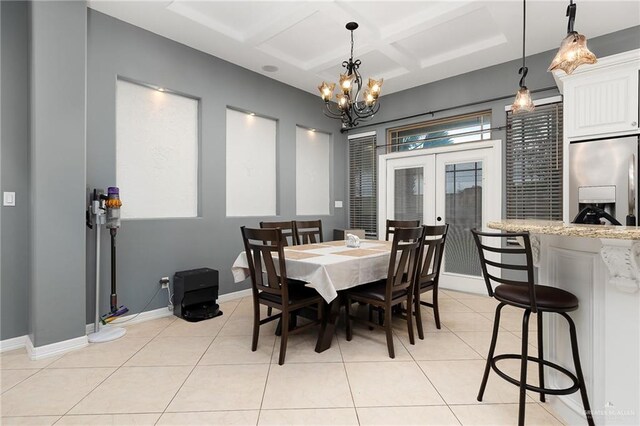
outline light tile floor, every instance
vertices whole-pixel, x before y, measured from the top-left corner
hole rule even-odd
[[[395,360],[388,357],[384,333],[356,324],[352,342],[345,341],[344,320],[340,324],[331,348],[320,355],[314,352],[317,328],[290,337],[285,366],[277,365],[280,338],[274,336],[275,322],[261,327],[258,350],[251,353],[252,301],[248,298],[222,304],[223,316],[196,324],[170,317],[130,326],[126,336],[115,342],[96,344],[61,356],[38,361],[29,361],[24,349],[0,354],[1,378],[1,425],[279,425],[292,424],[367,425],[417,424],[428,425],[508,425],[517,423],[518,389],[491,373],[483,403],[476,401],[489,342],[495,302],[490,298],[444,290],[441,295],[442,330],[436,329],[431,309],[423,308],[425,339],[410,346],[405,321],[394,319]],[[519,352],[518,311],[504,308],[505,327],[500,330],[498,351]],[[561,425],[547,405],[538,403],[535,394],[529,394],[526,412],[527,425]],[[512,374],[518,370],[518,364],[504,366]],[[537,376],[532,368],[529,374],[534,384]],[[535,353],[535,340],[529,350]]]

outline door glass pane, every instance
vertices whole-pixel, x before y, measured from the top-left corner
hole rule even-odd
[[[482,162],[468,162],[466,163],[449,164],[445,166],[445,220],[449,225],[444,259],[445,263],[445,271],[449,272],[475,276],[481,276],[481,268],[476,247],[470,230],[474,228],[482,229]]]
[[[395,169],[394,206],[394,214],[393,218],[396,220],[423,220],[423,198],[424,176],[423,167],[418,167],[414,168]]]

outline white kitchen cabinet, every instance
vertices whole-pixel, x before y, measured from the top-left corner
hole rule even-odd
[[[640,65],[640,49],[600,59],[596,65],[584,65],[576,70],[573,74],[568,75],[557,71],[554,75],[564,96],[564,127],[565,137],[572,140],[631,134],[639,132],[638,86]]]

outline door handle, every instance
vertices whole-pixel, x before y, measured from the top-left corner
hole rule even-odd
[[[436,219],[438,222],[442,221],[442,219],[439,215]]]

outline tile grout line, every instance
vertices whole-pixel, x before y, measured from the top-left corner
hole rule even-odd
[[[240,302],[238,302],[232,311],[215,335],[207,347],[200,356],[176,391],[166,405],[164,409],[160,414],[154,425],[156,425],[164,415],[166,411],[180,391],[186,382],[191,376],[193,372],[200,362],[213,343],[217,338],[222,330],[238,307],[243,299],[240,299]]]
[[[173,322],[173,321],[164,327],[159,330],[157,334],[153,337],[139,349],[136,351],[119,366],[115,368],[113,372],[106,377],[95,386],[88,392],[75,404],[68,410],[58,419],[53,423],[54,425],[59,422],[62,418],[66,416],[77,406],[91,394],[101,385],[105,382],[124,366],[125,363],[127,362],[152,341],[156,338],[155,337]],[[106,368],[104,367],[85,367],[88,368]]]
[[[355,399],[353,394],[353,390],[351,386],[348,373],[344,359],[341,346],[340,340],[337,334],[337,329],[334,333],[334,336],[338,345],[338,350],[340,351],[340,355],[342,360],[343,369],[344,369],[347,382],[353,405],[353,407],[358,425],[361,425],[361,421],[360,421],[357,407],[355,403]]]
[[[261,399],[260,406],[258,409],[258,415],[256,421],[256,426],[259,424],[260,419],[262,411],[262,408],[265,396],[271,369],[273,364],[272,361],[275,350],[276,345],[278,338],[277,340],[277,336],[274,340],[271,354],[269,358],[267,373],[263,390],[263,394]]]

